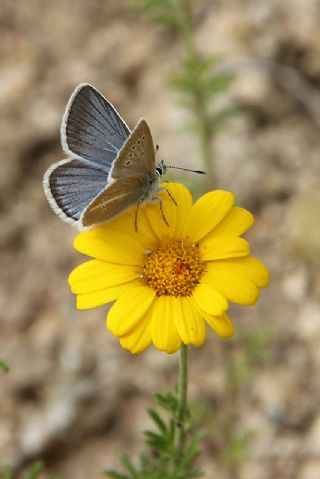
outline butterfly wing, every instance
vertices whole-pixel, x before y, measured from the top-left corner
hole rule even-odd
[[[62,146],[65,152],[72,157],[68,160],[64,160],[53,165],[47,170],[43,182],[46,196],[53,210],[65,221],[87,226],[109,220],[129,207],[148,197],[156,179],[155,170],[155,153],[150,130],[145,120],[141,120],[131,134],[129,128],[115,109],[95,88],[88,84],[80,84],[72,94],[65,111],[61,127]]]
[[[79,159],[73,159],[63,160],[52,165],[47,171],[44,176],[43,183],[45,194],[51,207],[62,220],[73,224],[78,222],[83,211],[92,201],[106,186],[108,177],[108,170],[92,163]]]
[[[145,175],[136,175],[131,177],[122,178],[108,185],[92,202],[85,210],[80,219],[83,227],[92,226],[92,225],[110,220],[127,209],[129,207],[139,202],[144,197],[146,186],[146,182]]]
[[[110,167],[115,158],[129,136],[130,132],[129,128],[111,103],[106,100],[95,88],[88,84],[80,84],[72,94],[66,108],[61,127],[61,136],[63,149],[67,154],[85,159],[95,164]]]
[[[144,119],[141,119],[132,132],[123,146],[112,166],[110,172],[110,177],[115,180],[132,175],[147,174],[149,173],[154,174],[156,165],[155,162],[155,152],[151,133],[148,125]]]

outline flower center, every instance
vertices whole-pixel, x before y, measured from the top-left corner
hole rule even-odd
[[[183,296],[187,296],[191,294],[194,287],[198,284],[204,270],[204,265],[201,261],[198,245],[186,246],[180,241],[171,241],[166,244],[160,246],[153,251],[146,253],[146,260],[143,266],[143,271],[142,276],[147,285],[154,289],[158,296],[164,295]]]

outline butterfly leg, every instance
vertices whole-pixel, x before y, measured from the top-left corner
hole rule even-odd
[[[168,189],[164,187],[162,187],[161,186],[160,191],[166,191],[166,192],[176,206],[177,206],[177,203],[175,199]]]
[[[162,217],[167,226],[170,226],[164,214],[163,208],[163,204],[162,199],[161,197],[155,197],[159,200],[159,204]]]
[[[139,207],[141,203],[140,200],[137,204],[135,212],[135,231],[137,234],[138,230],[138,213]]]
[[[175,199],[171,193],[168,189],[165,189],[165,191],[166,191],[168,195],[171,199],[175,205],[176,207],[177,205],[177,203]]]

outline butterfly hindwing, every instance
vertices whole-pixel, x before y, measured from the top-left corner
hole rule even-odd
[[[145,190],[145,180],[144,175],[137,175],[124,178],[122,178],[110,184],[95,198],[84,212],[81,218],[82,226],[86,227],[95,224],[107,221],[113,218],[123,212],[129,207],[140,202],[143,198]]]
[[[88,84],[80,84],[72,95],[68,103],[62,122],[61,129],[62,145],[66,153],[83,158],[91,162],[105,166],[110,166],[118,154],[130,134],[129,128],[110,102],[109,102],[94,88]]]
[[[153,173],[155,170],[155,154],[153,142],[150,130],[148,125],[144,119],[141,119],[134,129],[121,150],[110,171],[110,175],[112,179],[116,180],[123,177],[132,175]]]
[[[43,183],[45,193],[50,205],[57,214],[65,221],[71,223],[77,223],[83,211],[87,206],[106,186],[108,177],[108,169],[103,169],[97,165],[91,164],[80,159],[72,159],[61,161],[52,165],[47,171],[44,176]]]

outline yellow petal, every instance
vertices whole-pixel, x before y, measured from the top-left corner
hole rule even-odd
[[[237,237],[227,236],[220,236],[209,239],[206,238],[200,241],[200,252],[202,261],[216,260],[228,258],[232,258],[246,256],[250,253],[250,248],[249,243],[245,239]]]
[[[144,256],[144,245],[139,241],[139,237],[124,231],[114,230],[106,226],[98,227],[90,230],[82,232],[75,238],[74,245],[75,249],[84,254],[103,261],[120,264],[131,265],[138,265],[142,263]]]
[[[228,213],[223,219],[206,237],[208,240],[218,235],[239,236],[246,232],[253,225],[254,221],[254,216],[247,210],[243,208],[235,206]]]
[[[260,261],[253,257],[249,256],[247,257],[222,260],[210,262],[206,263],[206,271],[201,280],[210,284],[220,291],[229,300],[244,305],[252,305],[256,303],[259,295],[258,287],[266,287],[269,281],[269,273],[266,267]]]
[[[270,275],[268,270],[265,265],[253,256],[249,256],[242,258],[233,258],[211,262],[206,263],[206,270],[209,272],[226,271],[232,271],[234,275],[244,277],[248,279],[254,283],[257,287],[261,288],[266,287],[269,283]]]
[[[176,226],[174,236],[175,239],[182,239],[183,230],[185,221],[192,207],[193,202],[191,193],[184,185],[176,183],[170,183],[169,186],[170,191],[175,200],[177,204],[177,213]]]
[[[157,236],[154,232],[151,226],[149,221],[147,212],[149,207],[156,209],[157,213],[161,213],[159,210],[159,206],[155,203],[148,203],[139,207],[138,214],[137,222],[138,226],[137,237],[139,242],[144,245],[144,250],[153,250],[158,246],[159,240]]]
[[[259,288],[265,288],[269,283],[270,278],[270,274],[267,268],[263,263],[253,256],[247,256],[244,258],[237,258],[225,260],[228,264],[237,274],[240,274],[251,280]],[[224,261],[221,261],[221,268],[223,265]],[[220,261],[217,263],[220,264]]]
[[[204,195],[193,205],[187,217],[184,227],[183,234],[185,238],[188,238],[191,243],[196,243],[220,223],[230,210],[234,201],[234,197],[232,193],[220,190],[214,191]]]
[[[130,289],[138,287],[141,283],[139,279],[126,283],[105,289],[84,294],[77,294],[76,305],[78,309],[88,309],[97,307],[111,302],[119,298],[123,294],[130,290]]]
[[[145,206],[146,205],[142,204],[137,207],[137,205],[132,208],[126,213],[125,213],[106,225],[106,227],[110,227],[113,231],[116,229],[126,234],[130,234],[133,239],[143,245],[144,249],[145,248],[151,249],[158,238],[156,236],[150,226],[147,216],[145,212]],[[153,205],[154,207],[157,205]]]
[[[216,262],[211,262],[206,265],[207,269],[206,273],[204,273],[201,279],[202,282],[206,282],[219,291],[230,301],[243,305],[252,305],[256,303],[258,299],[259,293],[258,289],[254,283],[249,279],[233,270],[232,267],[228,268],[226,264],[224,267],[216,266]]]
[[[203,283],[202,278],[201,280],[202,282],[195,287],[193,291],[193,297],[195,301],[201,310],[210,315],[219,316],[223,313],[228,309],[228,303],[225,297],[216,289],[210,284]]]
[[[205,313],[204,318],[209,325],[221,338],[226,339],[231,338],[234,334],[234,328],[233,324],[227,314],[224,314],[218,317],[207,315]]]
[[[134,354],[138,354],[142,352],[149,347],[152,341],[151,330],[151,321],[147,318],[141,321],[128,335],[120,337],[120,342],[121,346],[129,351]]]
[[[151,227],[155,235],[161,240],[164,236],[174,238],[177,227],[185,216],[184,212],[190,201],[188,194],[191,196],[187,189],[183,185],[171,183],[165,183],[160,186],[165,189],[157,194],[162,200],[162,210],[164,217],[162,215],[159,200],[151,204],[147,204],[144,209],[147,215]],[[184,199],[186,199],[186,207],[181,206]]]
[[[174,309],[174,321],[179,334],[184,344],[192,344],[197,347],[202,345],[206,337],[206,333],[204,321],[200,313],[191,297],[177,297],[175,302]]]
[[[107,328],[115,335],[119,337],[126,335],[132,331],[143,319],[148,312],[154,300],[156,293],[149,287],[140,285],[140,286],[130,290],[121,296],[111,308],[107,317]]]
[[[99,230],[104,238],[109,238],[110,231],[114,232],[116,230],[132,237],[136,241],[141,242],[146,247],[145,243],[148,243],[153,240],[156,239],[143,212],[143,205],[140,205],[137,212],[136,204],[120,215],[108,222],[97,226],[90,230]],[[137,231],[136,228],[136,218],[137,220]]]
[[[69,284],[73,293],[83,294],[101,290],[121,284],[126,283],[139,277],[139,271],[137,267],[129,265],[122,265],[104,262],[97,260],[92,260],[84,263],[74,269],[69,276]]]
[[[173,201],[170,197],[166,191],[161,191],[156,195],[161,198],[162,204],[162,212],[161,209],[161,204],[159,200],[155,201],[152,203],[146,204],[145,210],[150,226],[157,238],[161,239],[164,235],[169,237],[173,237],[175,229],[177,216],[177,208]]]
[[[181,344],[181,340],[176,327],[174,319],[176,298],[169,296],[161,296],[155,300],[152,318],[152,341],[156,348],[169,354],[174,353],[178,350]]]
[[[199,307],[195,302],[195,305],[203,318],[209,325],[221,338],[226,339],[231,338],[234,334],[234,328],[233,324],[227,314],[223,313],[222,315],[218,316],[209,315],[199,308]]]

